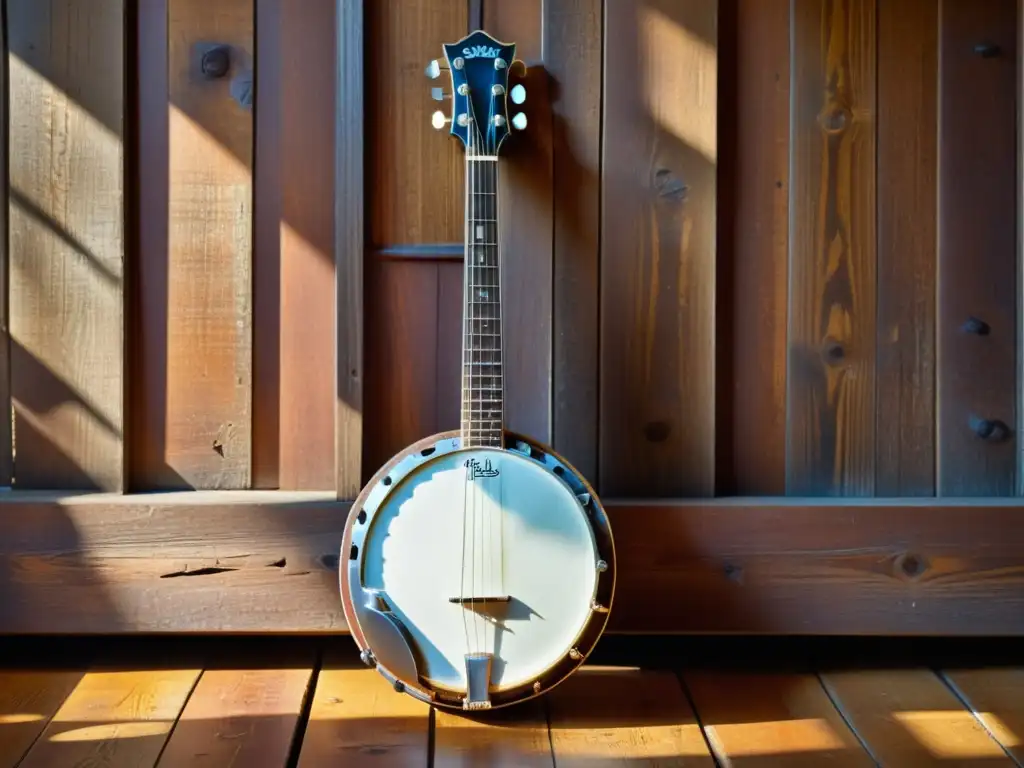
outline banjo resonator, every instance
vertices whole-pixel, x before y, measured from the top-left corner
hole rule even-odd
[[[354,502],[344,530],[339,571],[341,602],[349,629],[365,663],[375,668],[395,689],[439,707],[480,711],[510,705],[541,695],[571,675],[586,659],[605,630],[615,591],[615,551],[609,520],[594,490],[572,466],[549,447],[505,428],[498,176],[500,151],[511,130],[524,130],[528,122],[523,111],[509,119],[507,97],[522,105],[527,95],[521,82],[510,87],[509,76],[517,64],[514,47],[477,30],[458,42],[443,45],[444,59],[429,63],[425,74],[433,79],[448,71],[450,93],[434,87],[433,98],[451,98],[451,113],[436,112],[431,123],[459,140],[465,152],[465,247],[460,429],[426,437],[396,454],[371,478]]]

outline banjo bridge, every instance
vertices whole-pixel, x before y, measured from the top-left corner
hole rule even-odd
[[[463,703],[463,709],[470,710],[489,709],[491,705],[489,693],[493,654],[486,652],[469,653],[465,656],[467,687],[467,693]]]
[[[482,596],[478,597],[466,596],[458,596],[449,598],[450,603],[466,605],[467,604],[507,603],[511,601],[511,595],[500,595],[496,596]]]

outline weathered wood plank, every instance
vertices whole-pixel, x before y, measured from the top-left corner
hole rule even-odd
[[[875,0],[795,0],[792,9],[792,127],[790,195],[790,312],[787,375],[787,492],[796,495],[873,495],[875,484],[876,255],[875,154],[876,21]]]
[[[155,766],[161,751],[200,673],[199,669],[148,669],[133,671],[112,671],[94,670],[85,675],[54,716],[19,768],[64,768],[71,765],[88,765],[133,766],[144,768]]]
[[[1016,3],[1012,0],[994,0],[980,4],[964,0],[945,0],[940,4],[938,311],[938,493],[949,496],[1009,495],[1016,492],[1017,447],[1009,430],[1014,428],[1018,403],[1017,365],[1016,164],[1008,160],[1016,155]],[[979,44],[997,46],[996,56],[982,55],[974,49]],[[985,325],[982,333],[968,331],[964,326],[973,319]]]
[[[707,496],[714,493],[715,435],[715,316],[717,111],[717,2],[688,2],[608,0],[605,13],[605,65],[601,232],[601,316],[599,490],[605,496]]]
[[[85,15],[74,0],[9,0],[7,7],[9,86],[9,281],[2,286],[8,291],[12,397],[15,416],[17,467],[14,483],[21,488],[123,489],[124,301],[124,137],[125,9],[123,0],[100,0]],[[9,428],[6,422],[0,433],[4,446]]]
[[[828,505],[816,500],[753,497],[709,500],[606,503],[616,536],[619,576],[609,632],[695,632],[785,634],[1020,635],[1024,631],[1024,508],[1016,499],[946,502],[920,498],[880,503],[857,500]],[[0,633],[261,632],[345,632],[337,585],[337,557],[348,506],[329,492],[273,492],[251,491],[116,496],[4,495],[0,509]]]
[[[385,3],[373,2],[366,5],[367,21],[367,125],[375,126],[366,136],[367,172],[375,183],[367,190],[371,241],[373,246],[462,242],[464,225],[464,186],[463,155],[457,140],[431,128],[430,115],[437,109],[446,109],[446,104],[430,100],[430,87],[439,86],[451,90],[446,75],[433,82],[425,79],[424,68],[429,61],[443,56],[442,44],[457,41],[467,34],[468,25],[468,3],[464,0],[400,0]]]
[[[364,318],[364,280],[363,267],[365,256],[364,168],[366,109],[365,102],[364,3],[357,0],[336,0],[336,74],[335,85],[337,89],[334,143],[335,151],[335,197],[334,202],[336,297],[336,377],[335,429],[336,493],[340,499],[355,499],[361,486],[363,466],[363,384],[365,377],[363,354]],[[380,4],[370,4],[369,8],[378,8]]]
[[[3,42],[0,52],[0,81],[7,95],[0,104],[0,166],[8,175],[0,185],[0,414],[6,414],[5,418],[0,418],[0,487],[12,485],[13,476],[13,417],[11,391],[11,350],[9,300],[10,266],[9,163],[8,159],[9,139],[9,92],[8,12],[6,3],[0,3],[0,30]]]
[[[718,381],[730,383],[717,389],[719,418],[716,436],[719,473],[716,484],[718,494],[784,495],[786,468],[786,350],[787,346],[790,38],[790,9],[786,0],[732,0],[721,5],[721,67],[720,84],[722,120],[720,141],[729,149],[719,153],[719,204],[722,214],[719,230],[718,283]]]
[[[0,768],[15,768],[48,724],[50,720],[84,675],[80,672],[62,671],[12,671],[2,670],[0,674]]]
[[[534,699],[512,710],[498,710],[483,717],[475,717],[439,710],[435,714],[433,767],[438,768],[458,768],[462,766],[483,765],[496,768],[530,768],[542,766],[549,768],[553,765],[552,750],[545,711],[540,700]]]
[[[309,693],[313,672],[311,666],[286,669],[216,669],[203,671],[176,724],[159,761],[159,768],[176,768],[201,765],[248,766],[255,768],[286,768],[297,726],[306,697]]]
[[[599,302],[600,163],[603,27],[603,3],[599,0],[546,0],[543,4],[543,61],[551,77],[552,134],[553,251],[552,446],[593,483],[597,484]]]
[[[141,106],[155,111],[140,118],[145,127],[167,115],[167,146],[143,145],[154,153],[145,158],[143,173],[157,163],[166,164],[168,188],[160,206],[147,203],[142,212],[143,247],[139,267],[143,399],[133,430],[133,453],[138,448],[140,457],[133,469],[133,487],[148,489],[225,489],[249,487],[251,479],[252,289],[252,110],[237,103],[240,79],[252,76],[254,6],[251,0],[230,0],[211,9],[203,0],[167,0],[140,7],[142,16],[166,11],[167,56],[149,64],[155,71],[166,66],[167,93]],[[224,78],[206,79],[199,70],[201,54],[196,46],[212,43],[230,45],[230,70]],[[142,45],[142,59],[161,54],[161,45],[152,51]]]
[[[878,230],[876,494],[882,496],[934,495],[936,443],[935,384],[936,358],[935,323],[937,208],[937,140],[938,4],[933,0],[906,0],[878,4],[878,105],[877,116]]]
[[[875,766],[874,762],[845,724],[814,675],[804,674],[753,674],[722,672],[686,672],[684,679],[712,750],[720,765],[738,765],[748,762],[759,767],[799,768],[803,766]]]
[[[997,667],[988,669],[948,669],[941,672],[944,679],[955,691],[957,695],[977,718],[988,732],[1019,764],[1024,763],[1024,739],[1020,738],[1024,730],[1024,698],[1021,694],[1024,689],[1024,669]]]
[[[429,707],[411,696],[396,694],[376,670],[326,665],[319,675],[298,764],[299,768],[312,768],[331,764],[340,759],[346,767],[390,765],[428,765]]]
[[[882,669],[827,673],[821,676],[828,695],[879,765],[948,766],[952,760],[961,765],[978,764],[998,766],[1014,766],[998,744],[930,669]]]
[[[638,768],[645,766],[714,766],[697,720],[675,674],[671,672],[586,666],[550,692],[546,700],[549,714],[550,733],[555,764],[563,768],[587,768],[591,765],[618,762]]]
[[[253,487],[292,490],[335,489],[335,320],[334,165],[324,159],[334,157],[336,16],[334,3],[297,0],[258,0],[256,7],[256,46],[260,55],[259,106],[255,113],[255,164],[259,170],[254,189],[254,305],[258,307],[253,320]]]

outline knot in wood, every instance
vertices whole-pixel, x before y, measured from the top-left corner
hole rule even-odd
[[[1005,423],[997,419],[986,419],[975,417],[971,417],[970,422],[970,426],[977,436],[985,440],[993,442],[998,442],[1003,440],[1008,437],[1010,431]]]
[[[925,572],[927,568],[927,564],[923,557],[913,553],[908,552],[901,555],[897,560],[897,566],[904,576],[913,579],[918,577]]]
[[[651,442],[662,442],[667,439],[671,431],[671,427],[668,422],[661,420],[649,422],[644,426],[644,434],[647,440]]]
[[[822,356],[828,364],[833,365],[841,361],[845,356],[845,350],[843,344],[839,341],[830,337],[825,340],[822,346]]]
[[[654,185],[659,197],[674,200],[680,200],[684,199],[688,188],[673,174],[667,169],[662,168],[655,171]]]
[[[831,134],[840,133],[846,129],[850,119],[850,111],[846,108],[837,104],[830,104],[819,116],[819,123],[824,131]]]

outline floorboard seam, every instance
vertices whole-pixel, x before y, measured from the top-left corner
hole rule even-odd
[[[882,768],[882,763],[873,751],[865,738],[859,732],[850,718],[841,705],[835,692],[831,690],[824,678],[819,672],[815,672],[814,674],[826,696],[840,717],[877,768]]]
[[[285,764],[285,768],[297,768],[300,759],[304,740],[318,683],[319,675],[323,664],[322,651],[319,651],[315,660],[301,705],[293,734],[288,756]]]
[[[205,674],[206,670],[204,665],[196,676],[189,690],[175,716],[168,732],[153,763],[154,768],[159,765],[166,750],[178,726],[180,719],[197,687]]]
[[[684,674],[679,670],[673,667],[673,672],[681,689],[684,696],[688,703],[707,749],[710,757],[717,768],[725,768],[718,754],[704,725],[691,691],[686,683]]]
[[[966,696],[946,674],[941,670],[936,668],[932,668],[932,672],[948,689],[951,693],[974,718],[988,735],[1002,750],[1011,761],[1019,768],[1023,765],[996,736],[989,728]]]

